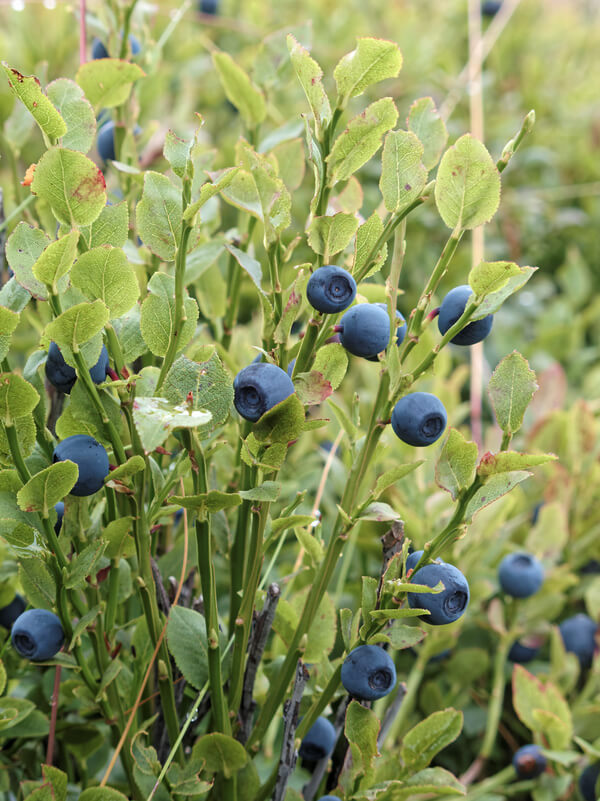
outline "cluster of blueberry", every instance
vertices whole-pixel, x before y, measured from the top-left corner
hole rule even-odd
[[[390,320],[384,303],[360,303],[349,308],[355,300],[357,289],[353,276],[343,268],[333,265],[326,265],[315,270],[308,282],[306,292],[308,301],[314,309],[323,314],[336,314],[346,310],[337,328],[342,346],[353,355],[371,360],[378,360],[380,354],[388,347],[390,336]],[[256,362],[238,372],[234,384],[234,402],[239,415],[254,423],[267,411],[294,393],[294,386],[289,373],[272,364]],[[441,437],[447,425],[446,409],[438,398],[427,392],[415,392],[402,396],[395,405],[391,417],[392,430],[404,442],[415,447],[431,445]],[[445,297],[439,310],[438,325],[441,334],[445,334],[462,316],[472,291],[469,285],[455,287]],[[451,339],[452,343],[466,346],[482,341],[490,332],[493,320],[492,314],[469,323]],[[401,345],[407,333],[406,321],[400,312],[396,311],[396,319],[401,323],[396,330],[396,344]]]

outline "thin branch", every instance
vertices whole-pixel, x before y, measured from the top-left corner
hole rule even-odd
[[[152,556],[151,558],[151,566],[155,584],[158,605],[161,610],[167,617],[170,611],[170,602],[164,586],[162,577],[158,565]]]
[[[61,674],[61,666],[57,665],[55,669],[55,675],[51,706],[51,717],[47,747],[46,762],[47,765],[52,765],[53,761],[55,746],[55,738],[59,698]]]
[[[236,736],[241,743],[245,743],[249,736],[252,724],[252,717],[255,706],[253,699],[254,686],[257,672],[267,641],[275,615],[281,592],[279,584],[273,583],[268,588],[263,609],[255,618],[253,629],[249,640],[247,664],[244,679],[239,716],[240,729]]]
[[[302,661],[298,660],[292,696],[284,703],[284,728],[282,746],[276,784],[272,797],[272,801],[283,801],[286,791],[288,780],[294,769],[298,756],[295,746],[295,732],[297,728],[300,704],[304,689],[309,677],[309,673]]]

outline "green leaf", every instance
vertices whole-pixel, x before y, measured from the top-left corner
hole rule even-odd
[[[82,382],[77,381],[70,394],[70,401],[56,423],[56,435],[62,439],[75,434],[88,434],[103,443],[107,447],[112,447],[100,414],[99,414]],[[100,401],[104,410],[104,414],[112,423],[117,431],[120,432],[122,425],[120,402],[110,392],[101,392]]]
[[[331,343],[323,346],[318,350],[313,364],[313,371],[318,371],[331,386],[333,390],[337,389],[340,385],[346,373],[348,365],[348,358],[347,353],[341,344],[335,343]]]
[[[321,140],[324,129],[330,121],[332,116],[330,103],[322,83],[323,71],[317,62],[312,58],[307,50],[295,39],[293,35],[289,34],[287,40],[290,56],[294,69],[307,98],[315,119],[315,126],[317,135]]]
[[[359,777],[364,777],[364,781],[370,781],[373,775],[375,759],[380,755],[377,746],[377,739],[380,728],[380,721],[372,710],[362,706],[358,701],[352,699],[346,711],[345,725],[344,732],[350,746],[352,758],[351,776],[355,780]]]
[[[341,428],[343,428],[352,443],[358,438],[358,429],[345,410],[329,398],[328,403],[334,414]]]
[[[274,535],[276,535],[287,529],[291,528],[308,526],[315,522],[315,518],[311,515],[289,515],[291,516],[276,519],[271,522],[271,530]]]
[[[396,77],[402,66],[402,55],[397,45],[393,42],[372,38],[357,38],[357,48],[342,58],[335,68],[334,73],[338,91],[338,105],[344,107],[348,99],[362,94],[367,87],[383,80]]]
[[[297,269],[296,276],[292,284],[284,293],[282,301],[283,309],[281,317],[274,331],[274,338],[276,343],[281,344],[286,344],[290,335],[292,326],[297,317],[301,306],[309,276],[305,272],[304,267],[309,268],[308,263]]]
[[[422,163],[424,149],[422,144],[414,133],[400,130],[389,132],[386,137],[382,155],[382,172],[379,184],[383,197],[386,209],[392,213],[397,213],[411,204],[421,195],[427,180],[427,171]]]
[[[366,265],[370,255],[383,232],[383,224],[376,210],[358,229],[356,237],[354,262],[352,272],[355,275],[359,274]],[[388,252],[386,242],[375,255],[374,260],[374,264],[370,271],[364,276],[367,277],[378,271],[384,263]]]
[[[208,173],[212,181],[206,183],[201,186],[199,199],[186,208],[183,215],[183,219],[187,221],[192,220],[203,205],[230,185],[240,170],[239,167],[225,169],[214,173]]]
[[[261,286],[262,276],[262,268],[260,262],[249,254],[226,242],[225,247],[231,254],[242,268],[249,276],[259,291],[264,294],[264,291]]]
[[[149,294],[142,303],[141,312],[141,333],[148,347],[154,355],[164,356],[167,352],[172,337],[176,311],[175,290],[175,277],[156,271],[148,283]],[[196,302],[193,298],[186,297],[184,303],[185,314],[187,318],[183,324],[180,336],[178,340],[178,351],[182,350],[194,335],[199,312]]]
[[[360,514],[360,519],[381,522],[387,521],[400,520],[400,516],[389,504],[378,501],[369,504]]]
[[[145,76],[144,71],[136,64],[128,61],[110,58],[89,61],[81,65],[76,75],[76,81],[83,90],[87,98],[93,106],[107,108],[119,106],[127,100],[134,82]]]
[[[482,477],[486,477],[497,474],[519,470],[526,470],[532,467],[536,466],[557,460],[557,456],[553,454],[527,454],[511,451],[503,451],[496,454],[487,452],[482,458],[477,468],[477,474]]]
[[[476,320],[490,314],[494,314],[502,305],[506,299],[524,286],[538,269],[535,267],[524,266],[518,268],[519,272],[509,277],[503,287],[487,295],[479,306],[472,319]]]
[[[125,516],[109,522],[102,532],[103,539],[106,541],[106,548],[104,554],[108,559],[119,559],[121,556],[127,558],[135,553],[135,544],[133,538],[130,534],[133,527],[133,520],[131,516]]]
[[[181,193],[171,182],[168,177],[152,171],[147,171],[144,177],[144,187],[142,197],[136,208],[136,221],[139,234],[147,247],[156,255],[165,261],[174,261],[177,249],[181,233],[182,219],[182,204]]]
[[[17,724],[23,721],[30,714],[34,711],[35,705],[32,701],[21,698],[13,697],[0,698],[0,731]]]
[[[166,133],[163,150],[163,154],[171,166],[174,172],[178,177],[183,178],[186,172],[186,169],[193,141],[191,140],[184,140],[180,138],[170,129]]]
[[[278,499],[281,490],[281,486],[278,482],[272,481],[266,481],[254,488],[246,490],[240,490],[238,494],[244,499],[259,502],[272,502]]]
[[[438,766],[420,771],[404,781],[389,781],[382,792],[375,791],[376,795],[362,796],[364,795],[355,796],[355,801],[382,801],[408,801],[416,796],[431,795],[447,796],[449,795],[462,796],[466,795],[466,788],[448,771]],[[481,796],[482,801],[492,801],[492,796]]]
[[[303,405],[319,405],[333,393],[333,388],[329,381],[318,371],[313,370],[309,372],[297,374],[294,379],[294,384],[298,398]]]
[[[398,112],[392,99],[388,97],[374,102],[370,105],[359,115],[350,120],[346,129],[336,140],[330,153],[327,158],[329,165],[328,185],[333,186],[339,181],[347,180],[375,154],[381,145],[383,135],[395,125],[398,116]]]
[[[514,351],[501,360],[494,371],[488,385],[488,392],[498,424],[503,431],[508,434],[513,434],[521,428],[525,412],[538,387],[535,374],[529,367],[527,360],[518,351]]]
[[[88,627],[92,625],[96,618],[101,613],[101,607],[98,605],[92,608],[81,617],[73,629],[73,634],[69,646],[69,650],[72,650],[75,645],[80,641],[82,636]]]
[[[450,229],[469,230],[475,228],[490,220],[498,209],[500,198],[500,176],[495,164],[484,145],[470,134],[465,134],[457,140],[454,146],[450,147],[443,156],[438,170],[435,187],[435,196],[437,207],[444,222]]]
[[[385,472],[377,479],[372,495],[377,498],[387,489],[405,476],[412,472],[425,462],[423,460],[419,460],[413,463],[405,465],[400,465]]]
[[[358,229],[359,221],[355,215],[340,212],[332,216],[323,216],[313,217],[308,230],[308,242],[313,251],[324,256],[324,261],[328,262],[329,258],[344,250],[350,242]]]
[[[192,408],[197,409],[205,409],[213,416],[207,425],[198,429],[198,434],[202,439],[227,420],[233,401],[233,382],[214,349],[204,361],[192,361],[183,355],[176,360],[167,374],[164,386],[164,395],[172,404],[182,404],[192,392]]]
[[[17,494],[17,501],[21,509],[27,512],[39,511],[45,519],[53,507],[68,494],[75,485],[79,474],[78,466],[74,462],[66,460],[51,465],[33,476]]]
[[[468,488],[474,479],[478,455],[478,448],[475,442],[469,441],[456,429],[451,428],[440,455],[436,467],[436,483],[443,489],[449,492],[455,501],[462,491]]]
[[[294,527],[294,533],[300,545],[309,556],[312,564],[315,568],[321,564],[324,558],[324,549],[322,543],[313,534],[311,530],[298,525]],[[309,521],[314,523],[314,518]]]
[[[397,649],[405,649],[413,647],[424,639],[426,635],[425,631],[416,626],[409,626],[396,622],[386,631],[390,639],[391,647]]]
[[[439,114],[431,97],[425,97],[417,100],[411,106],[407,120],[408,129],[418,137],[424,148],[423,163],[427,170],[431,170],[437,164],[446,145],[448,134],[445,123]]]
[[[113,326],[118,337],[122,349],[125,362],[132,362],[146,352],[147,347],[142,336],[140,321],[141,317],[140,306],[136,304],[131,310],[121,317],[112,321],[111,325]]]
[[[140,291],[135,272],[129,263],[123,249],[104,245],[92,249],[80,255],[76,263],[71,270],[71,282],[90,300],[100,299],[108,307],[110,318],[116,318],[127,312],[136,304]]]
[[[102,172],[89,158],[77,151],[58,147],[54,147],[44,153],[36,167],[31,188],[32,192],[47,201],[59,222],[70,227],[89,225],[97,219],[106,203],[106,184]]]
[[[0,374],[0,420],[11,426],[16,419],[32,414],[40,399],[38,393],[32,385],[15,372]]]
[[[96,137],[96,120],[93,108],[85,97],[83,91],[75,82],[65,78],[59,78],[50,83],[47,87],[48,97],[63,117],[67,127],[67,131],[62,137],[62,146],[85,153],[89,151]]]
[[[228,53],[220,51],[213,54],[212,58],[228,100],[238,109],[247,126],[252,129],[263,122],[266,116],[266,105],[264,95],[252,82],[247,74],[231,57]]]
[[[67,589],[73,589],[84,586],[85,579],[93,574],[98,563],[104,551],[105,545],[104,541],[95,541],[85,548],[71,560],[65,580],[64,584]]]
[[[75,229],[68,234],[53,242],[46,247],[32,267],[32,273],[39,282],[50,288],[54,294],[58,294],[59,290],[58,283],[59,279],[66,275],[72,267],[77,255],[77,246],[79,238],[79,231]]]
[[[377,602],[377,593],[379,582],[375,577],[367,576],[362,576],[362,582],[361,605],[362,614],[365,621],[369,621],[369,613],[376,608]]]
[[[6,282],[0,291],[0,306],[4,307],[16,312],[21,312],[27,305],[31,298],[30,293],[22,286],[18,282],[14,275]],[[44,245],[40,250],[50,241],[46,236]],[[7,245],[7,257],[8,255],[8,243]]]
[[[267,411],[254,425],[253,433],[258,441],[265,442],[282,442],[287,443],[298,438],[303,428],[305,414],[303,406],[296,394],[293,394]]]
[[[259,218],[263,223],[265,233],[264,238],[266,246],[276,242],[279,236],[291,223],[291,196],[282,180],[278,175],[276,167],[268,156],[256,153],[247,142],[241,140],[236,149],[236,154],[242,164],[243,169],[235,176],[235,180],[223,193],[224,198],[235,182],[245,171],[249,174],[254,185],[260,209]]]
[[[437,754],[454,741],[461,733],[463,722],[463,713],[452,708],[448,708],[434,713],[419,723],[402,738],[401,755],[406,770],[416,772],[426,768]]]
[[[123,201],[116,205],[106,205],[97,219],[89,226],[82,227],[81,234],[88,250],[103,245],[110,245],[114,247],[123,247],[127,241],[129,217],[127,201]]]
[[[174,405],[164,398],[160,397],[136,397],[134,404],[133,418],[143,446],[146,452],[150,453],[164,442],[174,429],[181,428],[194,428],[206,425],[211,419],[210,412],[203,410],[194,410],[185,405]]]
[[[468,278],[468,282],[478,301],[491,294],[496,292],[505,286],[510,278],[522,273],[521,268],[513,262],[503,261],[497,262],[481,262],[471,269]]]
[[[103,301],[97,300],[92,303],[81,303],[71,307],[62,313],[45,327],[43,338],[43,342],[55,341],[59,348],[66,347],[76,352],[80,350],[79,346],[89,341],[103,329],[109,318],[109,312]]]
[[[128,458],[127,461],[120,465],[114,470],[111,471],[110,476],[111,481],[126,479],[145,469],[145,462],[142,456],[138,455],[135,455]]]
[[[50,243],[49,237],[40,229],[31,227],[24,222],[19,222],[8,239],[6,245],[6,255],[8,263],[15,274],[15,280],[37,299],[47,299],[47,293],[45,285],[35,278],[32,268],[42,253]],[[7,300],[2,304],[20,312],[19,303],[16,307]],[[2,291],[4,293],[12,282],[12,278]]]
[[[53,579],[43,559],[31,557],[19,559],[19,580],[26,596],[29,602],[34,606],[53,610],[55,605],[56,597],[56,587]]]
[[[34,118],[45,135],[52,140],[62,137],[67,131],[67,125],[59,112],[44,93],[37,78],[33,76],[24,76],[15,69],[11,68],[4,60],[2,66],[8,79],[9,85]]]
[[[243,502],[239,493],[228,493],[217,490],[212,490],[208,492],[196,495],[188,495],[184,496],[174,495],[169,498],[170,502],[177,504],[185,508],[198,511],[199,515],[203,517],[208,513],[212,514],[222,510],[240,505]]]
[[[530,477],[531,473],[527,471],[513,471],[513,472],[498,474],[490,477],[469,502],[465,514],[465,522],[469,522],[477,512],[494,502],[504,495],[511,491],[515,486]]]
[[[186,681],[197,689],[202,688],[208,678],[208,649],[205,620],[200,613],[182,606],[176,606],[171,608],[167,629],[167,640],[169,649]]]
[[[209,774],[223,774],[225,778],[230,778],[247,764],[249,758],[244,746],[232,737],[217,732],[201,736],[194,746],[192,752],[192,760],[204,760],[204,770]]]
[[[115,789],[108,787],[93,787],[83,791],[79,796],[78,801],[128,801],[127,797]],[[96,63],[101,63],[108,59],[103,59]]]
[[[544,683],[530,673],[520,665],[515,665],[513,670],[512,683],[514,708],[520,720],[534,732],[548,736],[550,747],[559,750],[567,748],[570,744],[573,734],[573,724],[571,712],[569,705],[556,686],[550,682]]]

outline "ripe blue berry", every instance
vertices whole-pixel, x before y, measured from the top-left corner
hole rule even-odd
[[[13,646],[21,656],[33,661],[44,661],[52,658],[61,648],[64,642],[64,632],[59,618],[54,613],[44,609],[31,609],[22,613],[15,622],[12,628],[11,638]]]
[[[110,120],[102,126],[98,132],[97,141],[97,147],[100,158],[105,162],[111,160],[115,160],[116,156],[115,151],[115,141],[114,132],[115,126],[114,121]]]
[[[387,311],[378,304],[365,303],[353,306],[343,316],[340,321],[340,340],[345,349],[354,355],[367,358],[376,356],[387,348],[390,335],[390,323]]]
[[[600,762],[588,765],[581,774],[578,781],[579,789],[585,801],[596,801],[599,796],[596,792],[596,788],[600,775]]]
[[[109,54],[107,49],[103,42],[97,37],[94,37],[92,44],[91,55],[93,60],[108,58]]]
[[[396,672],[394,664],[388,653],[378,646],[372,645],[361,645],[351,651],[347,656],[342,666],[341,673],[341,680],[344,687],[349,694],[358,700],[375,700],[385,696],[392,691],[396,683]]]
[[[597,623],[585,614],[580,613],[564,620],[559,626],[560,633],[566,650],[575,654],[578,658],[582,667],[590,667],[592,663],[596,644],[596,637],[599,627]]]
[[[301,758],[315,762],[329,755],[333,750],[335,744],[336,738],[335,728],[330,721],[323,717],[319,717],[307,733],[302,741],[298,752]]]
[[[57,520],[54,526],[55,533],[58,535],[61,529],[64,515],[64,501],[59,501],[54,507],[57,514]]]
[[[403,396],[396,404],[392,412],[391,425],[396,435],[404,442],[415,447],[432,445],[443,433],[447,424],[447,416],[445,408],[439,399],[430,393],[416,392]]]
[[[544,582],[544,568],[536,557],[528,553],[519,552],[507,555],[501,562],[498,571],[499,583],[504,593],[516,598],[527,598],[538,592]]]
[[[410,570],[415,568],[418,563],[423,555],[424,551],[423,550],[419,550],[413,552],[407,556],[406,565],[406,573]]]
[[[218,0],[199,0],[198,7],[200,12],[205,14],[212,15],[216,15],[218,10]]]
[[[278,366],[268,363],[261,362],[252,364],[240,371],[234,379],[234,404],[239,414],[244,418],[255,423],[267,411],[294,393],[294,386],[288,374]]]
[[[548,762],[537,745],[531,744],[522,747],[517,750],[513,756],[512,763],[519,778],[524,779],[531,779],[540,776],[545,770]]]
[[[421,616],[422,620],[433,625],[444,625],[454,622],[462,616],[468,606],[470,595],[468,582],[460,570],[451,564],[445,563],[438,564],[434,562],[419,569],[411,578],[412,583],[434,587],[441,581],[444,586],[442,592],[434,594],[428,593],[409,592],[407,597],[410,608],[420,608],[428,610],[430,614]]]
[[[48,380],[56,389],[68,395],[75,383],[77,377],[75,369],[66,363],[58,346],[52,341],[49,347],[47,360],[45,366],[45,373]],[[89,369],[90,375],[95,384],[100,384],[105,380],[109,364],[109,356],[106,348],[103,344],[98,360],[94,366]]]
[[[540,650],[538,647],[530,647],[516,640],[512,645],[509,651],[508,658],[511,662],[519,664],[526,664],[534,659]]]
[[[454,288],[446,295],[440,307],[438,319],[438,327],[441,334],[445,334],[458,320],[462,315],[466,307],[468,299],[474,293],[469,285],[463,285]],[[457,334],[451,339],[452,343],[464,346],[471,345],[481,341],[490,333],[493,322],[493,315],[490,314],[483,318],[469,323]]]
[[[26,605],[26,601],[20,594],[16,594],[13,600],[7,605],[1,608],[0,609],[0,626],[10,630],[11,628],[17,618],[25,611]]]
[[[340,312],[348,308],[354,300],[356,295],[356,282],[350,273],[341,267],[334,265],[326,265],[319,268],[311,275],[306,288],[307,300],[318,311],[331,314]]]
[[[496,15],[500,9],[502,4],[500,0],[485,0],[481,6],[481,12],[482,16],[488,17],[492,17]]]
[[[544,504],[543,500],[542,502],[537,503],[532,512],[531,519],[532,526],[536,524],[538,520],[540,512]]]
[[[74,435],[65,439],[56,446],[53,455],[53,463],[69,460],[77,464],[79,471],[77,482],[71,491],[71,495],[82,496],[90,496],[102,488],[105,478],[109,472],[109,465],[108,456],[104,446],[88,435]]]

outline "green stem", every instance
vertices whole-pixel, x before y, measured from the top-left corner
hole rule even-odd
[[[228,264],[226,297],[228,298],[228,304],[223,322],[223,330],[222,345],[225,350],[229,350],[232,334],[237,318],[241,288],[243,277],[243,271],[236,258],[230,253]],[[257,220],[254,216],[249,218],[247,233],[244,236],[245,241],[242,248],[242,241],[239,248],[246,252],[248,250]],[[242,219],[248,219],[240,212],[238,225],[238,229],[240,233],[240,240],[242,237]]]
[[[6,217],[4,221],[0,223],[0,232],[5,229],[12,220],[17,216],[34,201],[36,196],[30,195],[23,201]]]
[[[505,685],[505,668],[512,639],[509,632],[502,636],[496,650],[494,662],[492,690],[490,701],[488,705],[488,710],[485,734],[479,757],[487,760],[491,755],[497,736],[499,723],[501,718]]]
[[[236,524],[236,528],[230,556],[230,607],[229,630],[230,637],[234,635],[238,613],[241,602],[240,593],[244,584],[244,568],[247,563],[246,554],[248,529],[252,505],[252,501],[244,499],[239,509]],[[257,468],[252,468],[242,461],[240,489],[246,490],[256,486]]]
[[[124,59],[126,58],[128,49],[128,41],[131,19],[137,0],[132,0],[128,7],[126,8],[124,18],[122,39],[121,42],[119,58]]]
[[[288,652],[285,660],[279,671],[247,743],[247,749],[261,741],[278,707],[282,701],[295,669],[297,661],[301,654],[301,641],[315,618],[319,605],[332,577],[349,530],[342,514],[338,514],[327,548],[324,559],[318,569],[294,635],[288,646]],[[340,505],[345,513],[349,512],[356,500],[365,471],[373,456],[383,429],[380,420],[389,418],[389,376],[385,371],[381,379],[377,396],[373,407],[368,430],[359,454],[352,467]]]
[[[105,629],[110,633],[113,629],[115,624],[118,602],[119,576],[119,559],[112,559],[111,562],[109,574],[108,595],[105,613]]]
[[[185,289],[185,271],[188,241],[193,227],[183,221],[180,240],[177,250],[175,268],[175,317],[171,334],[169,345],[162,364],[155,393],[159,395],[166,376],[173,362],[178,349],[178,345],[181,335],[183,326],[187,319],[185,311],[184,293]]]
[[[217,730],[227,735],[231,734],[231,726],[224,694],[221,667],[221,658],[219,638],[219,625],[215,573],[212,552],[210,515],[202,520],[196,519],[196,533],[198,564],[207,630],[209,683],[211,696],[211,706]],[[192,471],[194,494],[207,493],[208,487],[205,458],[198,439],[187,430],[184,430],[184,440],[190,452],[194,455],[197,468]]]
[[[413,379],[413,383],[433,364],[438,354],[465,326],[477,310],[479,304],[473,303],[469,303],[461,316],[446,332],[441,339],[414,370],[411,372]]]
[[[300,373],[309,370],[317,341],[318,335],[321,328],[327,318],[325,315],[319,313],[315,318],[311,318],[308,322],[304,337],[303,337],[300,349],[296,358],[292,378],[296,377]]]

